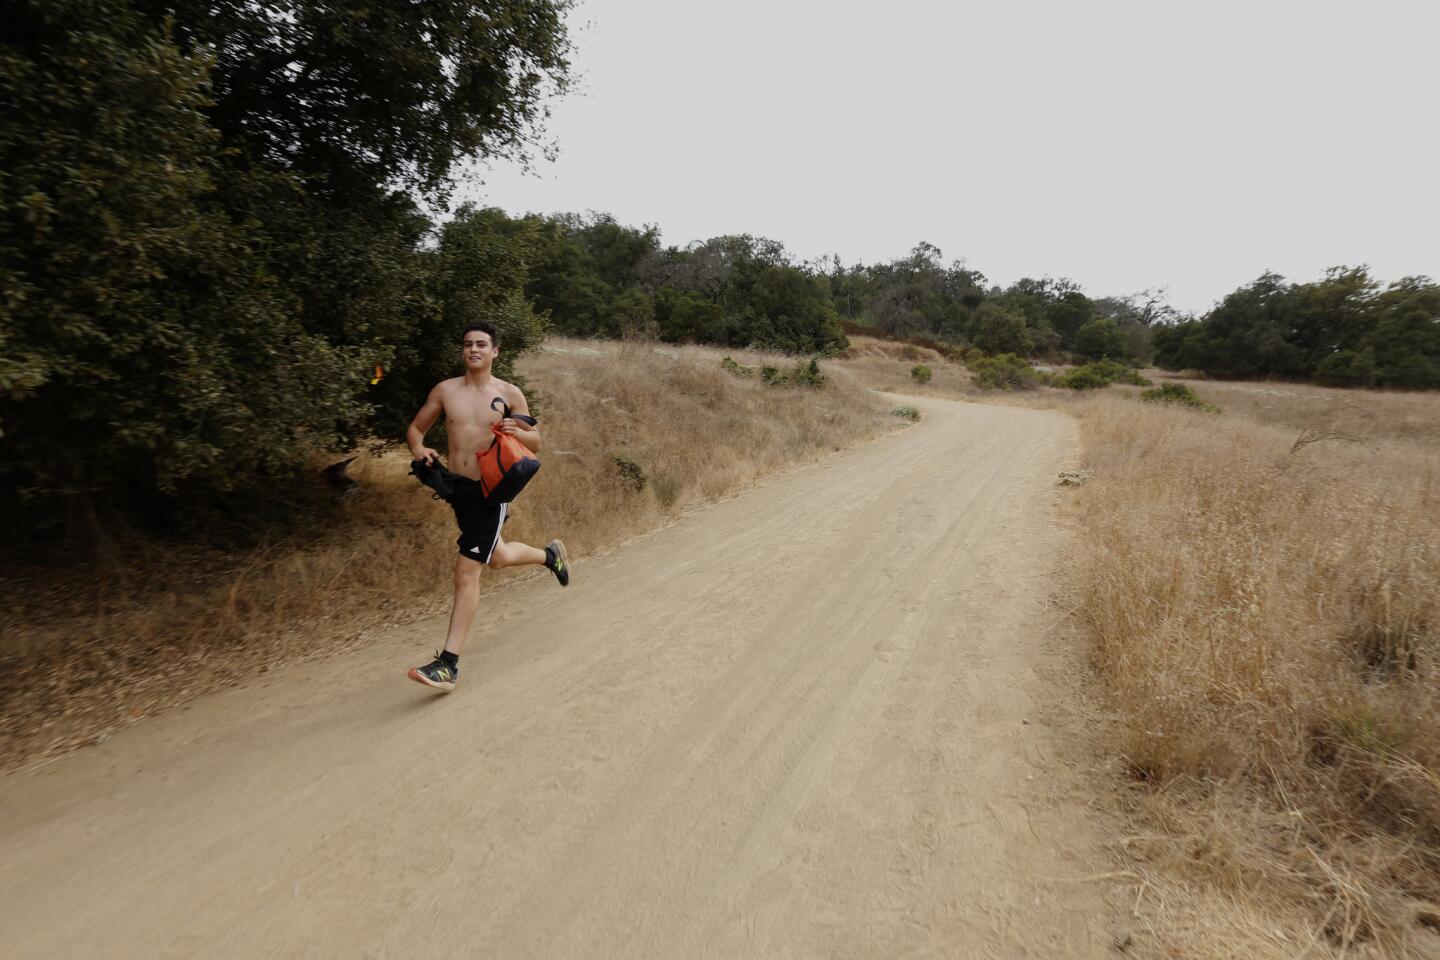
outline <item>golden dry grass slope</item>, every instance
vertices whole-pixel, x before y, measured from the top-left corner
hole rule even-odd
[[[0,591],[4,635],[0,639],[0,766],[94,742],[116,728],[270,669],[364,644],[384,625],[419,617],[447,605],[454,532],[451,514],[410,477],[404,448],[376,457],[362,455],[349,470],[358,481],[329,532],[302,542],[286,537],[237,555],[171,544],[126,543],[111,563],[84,568],[9,570]],[[542,416],[543,468],[515,507],[506,538],[534,543],[559,535],[582,562],[638,533],[666,524],[689,504],[735,494],[763,477],[901,426],[882,402],[841,372],[821,391],[768,385],[723,371],[721,351],[552,339],[519,364]],[[743,365],[794,366],[792,359],[742,351],[734,356]],[[618,456],[635,465],[646,480],[642,488],[616,465]],[[492,587],[530,574],[486,574]]]

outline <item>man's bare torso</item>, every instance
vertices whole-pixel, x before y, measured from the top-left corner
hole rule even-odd
[[[478,480],[480,472],[476,454],[490,446],[494,436],[491,427],[502,420],[501,410],[489,406],[496,397],[500,397],[507,405],[516,406],[521,392],[512,384],[493,377],[484,389],[469,386],[463,376],[441,382],[441,397],[448,440],[448,467],[451,471]]]

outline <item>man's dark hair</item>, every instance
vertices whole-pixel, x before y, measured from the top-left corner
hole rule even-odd
[[[498,347],[500,342],[497,329],[493,323],[483,320],[471,321],[462,333],[461,338],[462,346],[466,336],[471,332],[483,332],[489,335],[492,346]]]

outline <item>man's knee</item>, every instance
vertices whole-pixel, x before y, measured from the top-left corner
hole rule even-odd
[[[459,555],[456,561],[454,576],[455,585],[458,590],[478,585],[483,565]]]

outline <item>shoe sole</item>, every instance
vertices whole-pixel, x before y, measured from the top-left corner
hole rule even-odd
[[[446,692],[452,692],[455,687],[454,681],[447,683],[433,681],[420,672],[419,668],[411,668],[407,674],[409,678],[424,685]]]
[[[554,549],[560,560],[561,565],[565,572],[565,576],[561,583],[562,586],[568,586],[570,569],[565,546],[562,541],[558,539],[554,539],[546,545]]]

